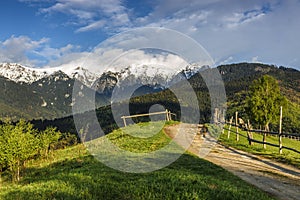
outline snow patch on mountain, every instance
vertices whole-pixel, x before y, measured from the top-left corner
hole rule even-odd
[[[88,71],[88,70],[81,67],[71,68],[64,68],[60,67],[50,68],[31,68],[15,63],[3,63],[1,64],[0,65],[0,76],[2,76],[8,79],[18,83],[26,83],[30,84],[39,80],[46,77],[55,76],[56,73],[60,71],[64,73],[71,78],[74,78],[80,81],[84,84],[88,86],[89,86],[97,79],[97,75]],[[55,80],[57,80],[58,76]]]
[[[35,82],[43,78],[57,76],[54,80],[60,79],[57,72],[62,72],[70,78],[76,79],[84,84],[89,87],[91,87],[104,75],[108,73],[113,73],[115,77],[117,82],[124,82],[128,84],[133,83],[138,80],[140,84],[157,85],[162,85],[166,86],[177,78],[177,80],[184,78],[188,79],[195,74],[202,70],[207,69],[207,65],[206,68],[198,64],[193,64],[187,65],[180,70],[176,70],[170,67],[162,66],[155,64],[133,64],[126,67],[120,68],[111,68],[107,70],[102,74],[94,73],[84,68],[79,66],[72,68],[59,67],[51,68],[32,68],[26,67],[16,63],[4,63],[0,65],[0,75],[18,83],[25,83],[30,84]],[[101,79],[102,83],[105,80]]]
[[[77,68],[66,68],[62,69],[63,72],[67,74],[70,78],[73,78],[77,80],[90,87],[95,81],[99,76],[100,75],[95,74],[84,68],[80,67],[75,67]]]
[[[48,70],[36,68],[36,69],[26,67],[16,63],[2,63],[4,64],[0,64],[0,76],[2,76],[11,80],[15,82],[19,82],[32,83],[42,78],[51,74],[52,69],[46,69]],[[53,71],[54,73],[54,68]]]
[[[200,65],[197,63],[193,63],[189,65],[188,65],[184,68],[181,70],[182,75],[183,73],[187,79],[191,78],[194,75],[198,73],[207,69],[209,69],[209,66],[205,65]]]
[[[154,85],[159,84],[166,83],[172,80],[172,79],[178,72],[172,69],[161,66],[155,65],[137,65],[133,64],[119,71],[115,69],[111,72],[114,72],[119,74],[119,81],[123,81],[129,78],[133,79],[138,80],[143,84],[150,84]]]
[[[192,76],[201,71],[208,68],[208,66],[203,66],[196,63],[192,63],[194,64],[186,65],[186,66],[176,70],[172,68],[164,66],[160,66],[156,64],[148,65],[143,65],[133,64],[121,69],[113,68],[109,69],[109,71],[115,74],[118,74],[118,80],[121,81],[128,79],[128,77],[135,78],[136,80],[140,80],[144,84],[148,82],[149,82],[154,85],[163,83],[167,85],[174,80],[175,77],[182,79],[186,78],[187,79],[191,78]],[[180,77],[177,76],[182,76]]]

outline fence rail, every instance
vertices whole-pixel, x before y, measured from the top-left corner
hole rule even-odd
[[[290,147],[284,146],[282,145],[282,141],[279,140],[279,144],[275,144],[267,142],[266,141],[264,137],[264,141],[261,141],[254,139],[251,133],[267,134],[279,137],[296,137],[299,141],[300,135],[300,134],[296,133],[283,133],[267,131],[259,130],[255,130],[247,128],[238,124],[227,122],[225,124],[229,125],[230,128],[224,128],[222,129],[227,130],[228,138],[230,134],[230,132],[234,133],[238,136],[246,138],[249,142],[250,146],[252,142],[275,147],[278,147],[280,152],[283,150],[281,149],[286,149],[300,154],[300,151]],[[244,135],[238,132],[238,128],[240,128],[242,130],[247,132],[247,136]],[[236,127],[237,129],[237,131],[231,129],[231,127]]]
[[[250,130],[241,125],[235,125],[235,123],[231,123],[227,122],[225,124],[229,125],[240,128],[242,130],[251,132],[255,133],[259,133],[263,134],[266,133],[264,134],[274,135],[278,136],[279,135],[286,137],[298,137],[300,140],[300,134],[298,133],[285,133],[283,132],[279,134],[279,132],[260,130],[256,129],[252,129]]]
[[[124,126],[127,126],[126,119],[130,118],[134,118],[147,116],[158,115],[166,115],[166,120],[168,121],[172,120],[172,115],[176,117],[176,114],[172,113],[166,109],[165,111],[157,112],[150,113],[140,114],[126,116],[122,116],[121,119],[123,119]]]

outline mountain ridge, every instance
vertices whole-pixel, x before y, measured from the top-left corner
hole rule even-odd
[[[182,67],[182,69],[175,71],[171,69],[167,70],[163,68],[161,68],[145,65],[139,66],[134,65],[130,65],[119,70],[114,68],[108,69],[100,73],[92,72],[85,68],[80,66],[76,66],[71,68],[60,67],[46,68],[33,68],[27,67],[17,63],[0,63],[0,76],[2,76],[17,83],[26,84],[31,84],[41,79],[52,75],[60,71],[64,73],[71,78],[78,80],[87,86],[92,87],[93,83],[104,74],[111,73],[118,74],[118,78],[121,79],[129,75],[133,75],[136,77],[143,75],[144,78],[151,77],[160,76],[167,80],[171,79],[173,75],[174,76],[181,72],[185,75],[186,78],[189,78],[203,68],[201,65],[193,64]]]
[[[70,77],[64,72],[59,70],[46,75],[31,83],[20,82],[16,82],[0,75],[0,91],[4,94],[0,98],[0,118],[9,117],[17,120],[21,118],[30,119],[52,119],[67,116],[72,114],[72,107],[74,103],[72,100],[72,95],[74,83],[78,80],[74,77]],[[224,81],[227,96],[230,102],[237,98],[237,95],[245,95],[239,91],[246,91],[251,81],[265,74],[273,75],[279,82],[283,92],[286,96],[294,102],[299,104],[300,94],[300,74],[299,70],[256,63],[238,63],[236,64],[222,65],[217,67]],[[118,83],[120,74],[116,72],[106,72],[109,73],[97,78],[101,82],[94,81],[94,83],[100,83],[99,86],[90,88],[80,81],[78,81],[79,86],[90,92],[97,89],[96,98],[100,105],[109,105],[111,92]],[[203,96],[206,86],[198,70],[202,70],[209,69],[206,67],[193,69],[191,65],[178,73],[181,78],[187,77],[198,96]],[[159,85],[147,85],[142,92],[138,91],[138,95],[142,95],[148,93],[161,91],[165,89]],[[87,78],[90,74],[81,67],[75,67],[73,72],[71,69],[68,73],[74,72],[74,76],[86,75]],[[200,104],[204,103],[205,98],[199,100]],[[129,72],[124,69],[123,75]]]

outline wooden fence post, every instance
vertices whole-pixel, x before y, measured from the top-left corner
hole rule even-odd
[[[281,136],[282,128],[282,105],[280,108],[280,114],[279,129],[279,134],[278,132],[279,136],[278,134],[279,142],[279,153],[282,154],[282,134]]]
[[[233,119],[233,115],[230,119],[229,124],[229,128],[227,133],[227,137],[229,140],[230,136],[230,133]]]
[[[120,117],[123,119],[124,126],[126,127],[127,126],[126,122],[126,118],[124,116]]]
[[[235,112],[235,119],[236,133],[236,141],[239,141],[239,134],[238,121],[238,112]]]
[[[170,121],[169,116],[167,108],[165,112],[166,112],[166,120],[169,121]]]
[[[172,112],[168,111],[169,120],[171,121],[172,119],[171,113]]]
[[[266,129],[263,134],[263,148],[266,149]]]
[[[253,135],[251,131],[252,129],[252,127],[248,118],[247,124],[249,132],[249,136],[252,140],[253,139]],[[252,145],[253,144],[251,140],[251,144],[249,145]]]
[[[249,145],[252,145],[252,139],[250,135],[250,131],[248,126],[246,123],[245,125],[247,133],[247,137],[248,139]]]

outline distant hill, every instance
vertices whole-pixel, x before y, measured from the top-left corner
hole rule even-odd
[[[299,105],[300,99],[300,72],[294,69],[282,67],[277,67],[273,65],[269,65],[254,63],[240,63],[236,64],[224,65],[217,67],[222,77],[226,90],[228,106],[227,113],[227,119],[234,114],[235,110],[239,112],[239,116],[243,117],[247,117],[243,108],[243,101],[247,94],[248,89],[252,82],[254,80],[266,74],[268,74],[274,77],[278,80],[282,94],[286,96],[289,101],[288,107],[284,109],[284,131],[289,132],[300,132],[300,109]],[[150,107],[155,104],[159,104],[163,105],[174,113],[176,113],[178,118],[180,117],[180,104],[177,98],[171,91],[167,89],[151,93],[151,88],[147,88],[147,94],[141,96],[137,95],[131,98],[130,103],[130,110],[131,114],[142,113],[148,112]],[[199,107],[201,113],[200,118],[201,123],[209,122],[211,118],[210,99],[209,93],[204,81],[200,74],[199,73],[192,75],[189,81],[198,97]],[[102,128],[107,132],[108,132],[117,127],[112,115],[110,106],[106,106],[101,108],[97,109],[97,114]],[[72,119],[72,115],[63,119],[41,121],[36,121],[39,127],[44,127],[47,125],[52,124],[61,128],[65,131],[69,128],[72,132],[76,132]],[[140,121],[146,121],[150,118],[145,117],[138,120]],[[182,84],[178,83],[176,87],[180,88]],[[190,108],[191,115],[193,115],[194,110]],[[120,120],[120,115],[115,119]],[[183,87],[180,91],[185,92]],[[276,123],[272,128],[276,128]]]

